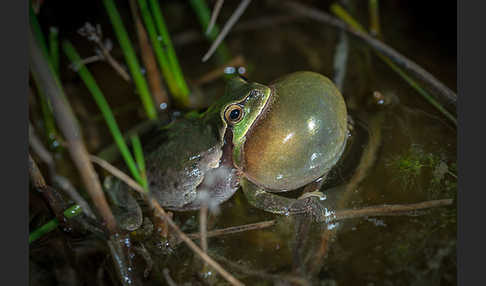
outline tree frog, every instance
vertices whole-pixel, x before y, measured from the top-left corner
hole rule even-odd
[[[245,80],[239,77],[230,80],[222,97],[201,114],[191,113],[160,129],[144,148],[148,185],[153,196],[166,209],[180,211],[200,209],[203,198],[210,198],[210,202],[220,204],[230,198],[240,186],[251,204],[266,211],[279,214],[309,213],[319,221],[324,220],[324,208],[319,204],[320,194],[316,192],[326,176],[343,154],[348,136],[348,116],[344,99],[333,83],[323,75],[313,72],[303,71],[289,74],[276,80],[267,86]],[[278,193],[299,189],[305,186],[312,191],[297,199],[282,197]]]

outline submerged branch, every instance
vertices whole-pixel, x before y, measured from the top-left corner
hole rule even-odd
[[[323,22],[344,30],[356,37],[362,40],[374,49],[388,58],[396,64],[405,69],[431,86],[436,91],[437,95],[448,103],[456,105],[457,95],[450,89],[437,79],[431,74],[420,66],[381,41],[370,36],[364,33],[352,28],[342,21],[323,11],[318,10],[293,1],[285,1],[284,6],[298,13],[306,15],[310,18],[318,21]]]
[[[390,216],[401,215],[419,210],[437,207],[452,205],[454,199],[442,199],[440,200],[434,200],[411,204],[404,204],[390,205],[386,204],[366,207],[359,209],[354,209],[337,211],[331,220],[332,221],[337,221],[362,217],[373,216]]]

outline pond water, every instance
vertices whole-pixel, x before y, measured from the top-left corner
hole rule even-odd
[[[332,234],[326,242],[322,236],[330,226],[308,224],[307,236],[295,236],[296,231],[306,223],[298,224],[299,218],[276,216],[251,207],[239,190],[235,196],[221,206],[221,213],[210,218],[210,228],[214,229],[276,219],[276,225],[269,228],[224,236],[209,239],[210,254],[234,262],[237,267],[220,260],[221,264],[247,285],[289,285],[289,280],[277,281],[276,276],[303,276],[315,285],[456,285],[456,205],[433,208],[395,216],[374,216],[343,220],[333,224]],[[343,174],[348,179],[326,193],[333,210],[357,208],[386,204],[408,204],[456,197],[456,128],[375,55],[372,50],[358,40],[349,37],[349,57],[342,91],[349,109],[360,117],[373,130],[375,150],[369,159],[370,165],[362,181],[345,192],[346,200],[341,199],[343,184],[347,183],[353,174]],[[246,77],[252,81],[268,83],[282,75],[299,70],[312,70],[333,78],[334,72],[333,64],[339,30],[302,17],[288,22],[259,29],[237,30],[229,35],[225,41],[232,55],[243,55],[246,63]],[[381,11],[381,24],[385,42],[427,69],[450,88],[456,89],[456,38],[447,38],[436,24],[430,24],[416,9],[432,9],[427,7],[408,7],[404,4],[384,2]],[[166,283],[161,270],[168,268],[173,279],[178,283],[205,284],[196,274],[203,264],[181,243],[167,254],[161,245],[153,243],[146,245],[155,264],[146,284]],[[142,116],[139,108],[123,109],[127,104],[136,106],[138,98],[106,64],[98,63],[90,67],[110,103],[121,112],[117,119],[124,130],[138,124]],[[218,65],[214,59],[203,65],[201,58],[209,46],[205,41],[196,39],[189,43],[176,42],[176,50],[185,75],[194,80]],[[190,7],[177,1],[162,2],[172,34],[177,35],[200,29]],[[79,118],[99,114],[87,91],[73,74],[66,70],[65,78],[68,95]],[[97,152],[111,141],[101,120],[91,118],[83,127],[91,152]],[[279,15],[290,15],[288,11],[254,1],[239,23],[251,23],[253,19],[269,18]],[[198,212],[175,214],[176,220],[187,233],[198,231]],[[363,110],[374,91],[378,91],[395,104],[373,112]],[[203,94],[218,96],[224,89],[224,80],[217,80],[199,87]],[[353,7],[353,15],[367,26],[367,5],[360,3]],[[90,46],[74,34],[66,33],[85,55],[89,54]],[[238,3],[226,1],[219,22],[227,19]],[[101,20],[105,35],[116,41],[106,20]],[[210,274],[207,283],[226,283],[216,274]],[[304,1],[325,10],[328,3]],[[327,248],[323,257],[316,255],[324,243]],[[120,51],[115,43],[113,54],[121,60]],[[452,20],[455,35],[455,9]],[[138,266],[143,270],[144,262],[140,260]]]

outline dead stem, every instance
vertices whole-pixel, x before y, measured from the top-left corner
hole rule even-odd
[[[169,106],[169,98],[164,88],[163,84],[161,80],[162,78],[156,62],[155,56],[150,44],[148,36],[140,17],[135,0],[129,0],[130,8],[137,32],[138,42],[140,47],[142,60],[146,69],[147,73],[147,79],[155,102],[158,109],[167,109]]]
[[[242,55],[238,55],[238,56],[232,59],[225,64],[216,68],[216,69],[210,71],[194,81],[195,86],[196,85],[200,85],[211,82],[224,75],[225,68],[229,66],[235,66],[233,67],[244,66],[245,64],[245,60]]]
[[[283,6],[291,10],[304,15],[317,21],[331,25],[344,30],[356,37],[362,40],[378,52],[382,54],[398,65],[402,67],[432,87],[436,92],[438,96],[455,106],[456,105],[457,95],[431,74],[420,66],[384,43],[366,34],[349,27],[346,23],[323,11],[292,1],[285,1]]]
[[[222,6],[224,2],[224,0],[217,0],[212,11],[211,17],[206,32],[207,35],[209,35],[211,31],[214,26],[221,9]]]
[[[202,61],[202,62],[206,62],[216,50],[233,26],[238,20],[244,12],[249,4],[250,4],[251,0],[242,0],[234,12],[225,24],[221,31],[217,37],[212,44],[207,53],[203,56]]]
[[[96,44],[99,49],[101,53],[91,57],[87,58],[82,61],[85,64],[96,61],[101,60],[106,60],[121,77],[127,82],[131,82],[131,78],[125,69],[112,57],[110,53],[111,45],[103,43],[103,37],[101,29],[98,24],[96,28],[87,22],[83,28],[79,29],[78,33],[82,36],[86,37],[88,40],[92,41]],[[73,68],[76,70],[76,67]]]
[[[38,83],[50,100],[56,120],[66,140],[70,154],[80,174],[86,189],[103,219],[109,232],[113,234],[118,232],[118,228],[114,217],[105,198],[97,175],[89,159],[89,155],[82,140],[80,131],[70,108],[67,104],[66,99],[59,82],[55,78],[52,73],[45,58],[43,56],[31,31],[29,33],[29,45],[30,67]]]

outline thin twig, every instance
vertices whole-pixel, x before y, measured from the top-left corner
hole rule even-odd
[[[238,20],[244,12],[249,4],[250,4],[251,0],[242,0],[237,8],[225,24],[223,28],[218,36],[214,41],[208,51],[203,57],[201,62],[206,62],[216,50],[233,26]]]
[[[255,223],[236,226],[220,229],[214,230],[207,232],[207,236],[208,238],[215,237],[223,235],[227,235],[232,234],[254,230],[262,229],[270,227],[276,224],[276,220],[269,220],[271,221],[266,221]],[[192,239],[200,239],[201,236],[200,233],[192,233],[186,235]]]
[[[419,210],[437,207],[446,206],[452,205],[454,199],[442,199],[440,200],[434,200],[411,204],[404,204],[388,205],[388,204],[373,206],[366,207],[358,209],[345,210],[337,211],[330,221],[337,221],[356,218],[371,216],[389,216],[400,215],[406,213],[410,213]]]
[[[85,65],[96,62],[100,61],[104,61],[106,59],[101,55],[95,55],[85,58],[84,58],[79,62],[84,65]],[[79,68],[77,65],[71,64],[69,66],[72,70],[77,72]]]
[[[213,9],[212,12],[209,24],[208,25],[206,32],[207,35],[209,35],[211,31],[214,26],[221,9],[224,2],[224,0],[217,0]]]
[[[68,149],[85,185],[87,190],[104,221],[109,232],[113,234],[118,232],[118,228],[114,217],[105,198],[97,175],[92,165],[89,160],[89,155],[81,137],[81,132],[75,120],[71,110],[66,103],[66,99],[59,82],[55,78],[35,39],[30,30],[29,37],[29,46],[30,66],[35,79],[49,97],[52,104],[55,117],[58,125],[62,131],[68,145]]]
[[[94,163],[98,164],[101,167],[105,169],[113,175],[119,179],[124,182],[130,187],[136,191],[143,193],[145,193],[145,190],[134,180],[123,172],[106,161],[96,156],[92,155],[90,155],[90,160]]]
[[[233,285],[245,285],[239,281],[228,272],[221,267],[218,263],[211,258],[204,252],[183,232],[180,229],[155,199],[150,197],[141,186],[127,175],[109,163],[95,156],[91,156],[91,160],[92,160],[121,180],[138,192],[144,197],[149,205],[157,212],[156,215],[163,219],[165,219],[170,226],[175,232],[179,238],[183,241],[198,255],[209,265],[215,269],[219,273],[229,282]]]
[[[88,40],[92,41],[96,44],[99,49],[100,53],[94,56],[87,58],[83,60],[83,64],[86,64],[100,60],[106,60],[121,77],[127,82],[131,82],[131,79],[127,71],[123,68],[121,64],[119,63],[112,57],[110,52],[112,47],[111,42],[103,42],[103,37],[101,29],[99,25],[95,27],[89,23],[86,23],[82,28],[77,31],[82,36],[86,37]]]
[[[293,1],[285,1],[283,5],[292,10],[305,15],[315,20],[326,23],[344,30],[363,41],[398,65],[402,67],[431,86],[441,98],[455,105],[457,100],[457,95],[427,71],[414,62],[379,40],[369,36],[366,34],[351,28],[347,24],[342,21],[323,11],[318,10]]]

